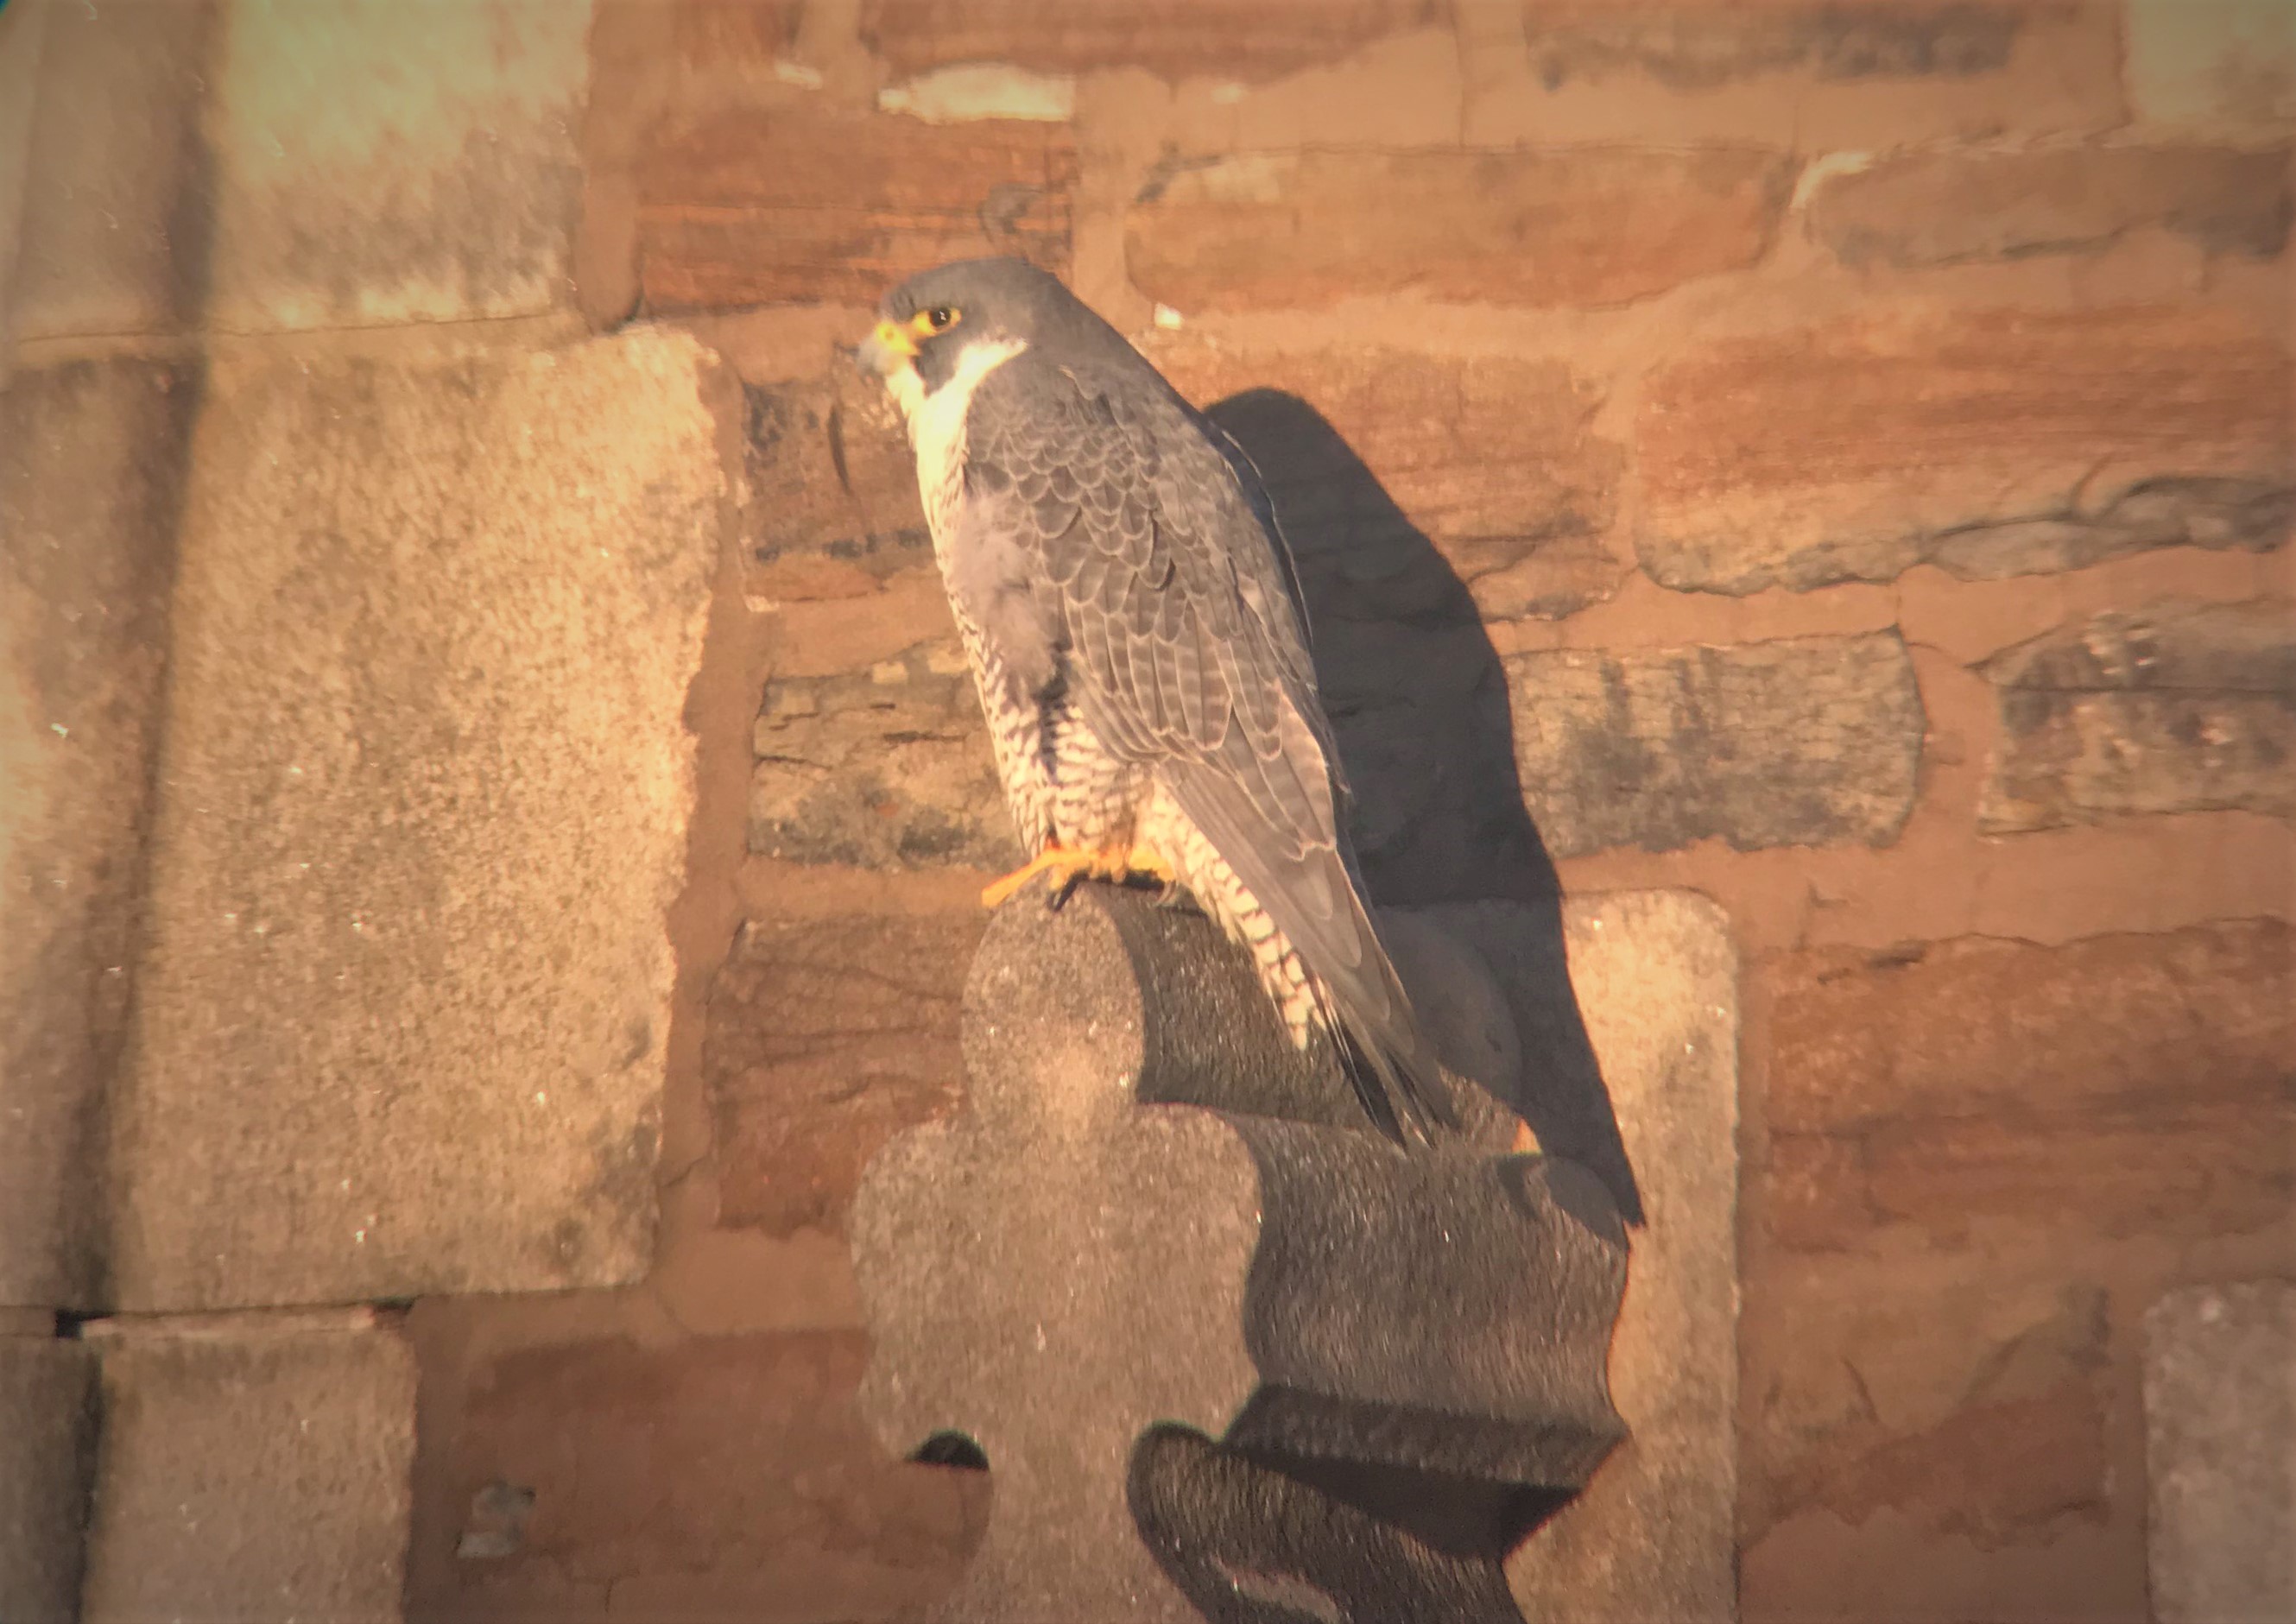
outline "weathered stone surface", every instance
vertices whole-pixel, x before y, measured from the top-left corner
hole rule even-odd
[[[2154,1615],[2167,1624],[2296,1616],[2296,1545],[2289,1538],[2296,1510],[2296,1460],[2288,1445],[2296,1433],[2296,1282],[2269,1280],[2191,1288],[2167,1295],[2145,1314],[2144,1389],[2149,1494],[2148,1557]]]
[[[133,1060],[114,1111],[116,1270],[122,1307],[168,1309],[555,1286],[631,1278],[650,1258],[653,1151],[673,966],[662,916],[683,881],[693,744],[681,719],[699,652],[726,481],[691,340],[643,332],[558,350],[387,365],[357,359],[218,362],[209,384],[174,606],[168,742]]]
[[[455,1527],[437,1530],[411,1562],[410,1613],[437,1620],[609,1617],[879,1620],[909,1617],[951,1585],[980,1536],[991,1486],[984,1474],[894,1460],[872,1439],[852,1404],[867,1352],[857,1331],[694,1338],[658,1349],[605,1339],[519,1349],[498,1356],[475,1375],[450,1447]]]
[[[959,1428],[986,1453],[996,1497],[987,1538],[946,1617],[1190,1617],[1157,1569],[1187,1592],[1222,1568],[1186,1548],[1188,1485],[1144,1482],[1144,1423],[1224,1431],[1239,1462],[1284,1456],[1309,1480],[1400,1473],[1395,1493],[1432,1473],[1455,1486],[1574,1488],[1616,1437],[1599,1366],[1623,1273],[1623,1230],[1597,1182],[1568,1164],[1498,1157],[1456,1142],[1405,1158],[1371,1131],[1325,1053],[1292,1053],[1238,953],[1206,922],[1095,886],[1054,914],[1028,898],[998,913],[968,982],[964,1021],[970,1109],[893,1142],[869,1167],[855,1211],[856,1251],[876,1342],[862,1407],[894,1447]],[[1330,1594],[1332,1562],[1377,1583],[1346,1594],[1367,1610],[1422,1572],[1490,1572],[1500,1516],[1449,1546],[1405,1514],[1393,1576],[1329,1524],[1256,1553],[1246,1593]],[[1389,1605],[1378,1617],[1444,1617]]]
[[[2044,1539],[2069,1525],[2102,1523],[2110,1507],[2116,1393],[2108,1290],[2053,1256],[2037,1269],[1968,1250],[1861,1249],[1843,1254],[1775,1258],[1745,1282],[1745,1468],[1742,1524],[1752,1542],[1785,1520],[1815,1512],[1854,1524],[1891,1516],[1924,1533],[1973,1540],[1988,1546]]]
[[[2005,66],[2030,6],[1991,4],[1786,4],[1746,10],[1677,4],[1552,4],[1550,0],[1527,0],[1522,16],[1535,70],[1551,87],[1578,78],[1604,79],[1627,71],[1650,75],[1676,90],[1706,90],[1732,79],[1789,70],[1801,70],[1821,79],[1857,79],[1915,76],[1962,77]]]
[[[253,1318],[182,1333],[134,1330],[101,1337],[103,1420],[82,1616],[89,1624],[124,1624],[160,1617],[398,1621],[408,1529],[416,1375],[414,1359],[400,1338],[360,1309],[325,1325],[281,1326]]]
[[[215,78],[215,236],[209,304],[216,322],[228,327],[297,328],[525,316],[571,303],[571,243],[581,194],[578,136],[588,68],[589,0],[477,0],[414,15],[389,0],[302,0],[301,4],[235,4]]]
[[[1218,0],[1157,0],[1152,4],[1081,8],[1052,0],[861,0],[861,38],[899,76],[954,63],[1001,61],[1043,71],[1067,72],[1137,66],[1168,79],[1209,75],[1226,80],[1262,81],[1296,70],[1338,61],[1374,40],[1413,28],[1442,26],[1448,21],[1448,0],[1289,0],[1278,4],[1240,7]]]
[[[1508,1566],[1513,1593],[1528,1618],[1616,1621],[1734,1616],[1738,1465],[1737,1133],[1738,967],[1726,919],[1709,900],[1685,892],[1658,891],[1571,898],[1562,913],[1571,982],[1641,1192],[1647,1223],[1634,1234],[1629,1289],[1611,1343],[1608,1367],[1613,1399],[1631,1434],[1587,1489],[1523,1546]]]
[[[204,91],[220,8],[209,0],[122,0],[118,5],[42,7],[37,105],[32,111],[20,242],[8,316],[16,338],[181,330],[198,322],[204,291],[212,203],[209,190],[209,157],[201,127]]]
[[[95,1443],[94,1360],[85,1344],[50,1338],[0,1337],[0,1615],[14,1624],[75,1624],[78,1613],[84,1539]]]
[[[2002,733],[1979,810],[1981,828],[1998,834],[2128,815],[2231,808],[2296,816],[2296,619],[2286,603],[2267,602],[2248,605],[2167,605],[2144,611],[2108,613],[2013,648],[1985,665],[1997,695]]]
[[[1826,180],[1809,201],[1808,217],[1813,234],[1847,262],[1921,266],[2095,250],[2139,227],[2160,227],[2185,236],[2210,252],[2272,258],[2286,244],[2292,213],[2288,151],[2196,147],[2124,147],[1957,154],[1906,153]]]
[[[1403,532],[1431,538],[1488,619],[1561,618],[1610,593],[1625,567],[1608,545],[1624,454],[1591,427],[1603,394],[1560,362],[1422,357],[1385,350],[1244,351],[1179,335],[1147,340],[1144,352],[1185,397],[1208,409],[1252,452],[1302,567],[1359,574]],[[1283,421],[1286,416],[1320,419],[1321,436]]]
[[[638,167],[640,283],[645,306],[654,312],[820,300],[869,306],[906,275],[947,259],[992,253],[1014,253],[1056,271],[1066,269],[1077,158],[1071,133],[1062,124],[997,119],[941,127],[905,117],[789,103],[695,113],[658,130]]]
[[[1911,812],[1925,722],[1914,671],[1903,643],[1893,634],[1611,654],[1574,650],[1518,655],[1507,660],[1521,783],[1546,848],[1558,858],[1629,844],[1660,851],[1719,836],[1739,849],[1847,842],[1890,843]]]
[[[745,500],[745,595],[768,603],[862,595],[898,570],[934,568],[912,449],[886,392],[849,367],[840,367],[824,382],[744,389]]]
[[[1857,1248],[1877,1226],[1910,1223],[1948,1243],[2002,1219],[2079,1234],[2144,1233],[2194,1237],[2261,1230],[2280,1220],[2296,1187],[2296,1125],[2286,1095],[2296,1070],[2296,1003],[2288,927],[2259,920],[2160,934],[2101,937],[2057,947],[1979,938],[1881,955],[1837,948],[1786,956],[1766,968],[1773,1005],[1767,1116],[1773,1136],[1774,1234],[1787,1246],[1827,1251]]]
[[[2191,0],[2129,0],[2126,29],[2128,72],[2135,111],[2147,122],[2174,126],[2268,127],[2283,133],[2296,119],[2296,22],[2276,0],[2214,0],[2197,5]]]
[[[754,852],[799,861],[903,868],[959,864],[1010,868],[1023,858],[998,783],[975,687],[954,642],[927,645],[859,676],[770,682],[755,730],[756,757],[750,802],[750,846]]]
[[[45,7],[19,6],[11,11],[0,10],[0,388],[5,387],[13,368],[11,314],[29,168],[39,62],[45,36]]]
[[[1602,146],[1564,152],[1267,152],[1243,153],[1157,178],[1126,216],[1126,258],[1133,283],[1148,296],[1187,313],[1326,306],[1346,297],[1407,291],[1457,302],[1603,307],[1627,303],[1693,279],[1751,265],[1766,248],[1786,201],[1791,172],[1780,155],[1759,148],[1715,146],[1677,153]]]
[[[201,381],[193,364],[121,360],[74,362],[18,373],[0,401],[0,1304],[91,1308],[100,1286],[103,1200],[102,1105],[126,1030],[136,898],[143,882],[176,550],[176,521]]]
[[[836,922],[750,923],[713,989],[704,1065],[717,1123],[721,1220],[783,1235],[808,1226],[841,1226],[863,1168],[880,1145],[899,1130],[954,1112],[964,1095],[964,1070],[958,1046],[959,1005],[966,966],[987,923],[984,912],[951,915],[857,916]]]
[[[2286,540],[2296,473],[2291,446],[2291,363],[2270,338],[2218,313],[2135,307],[2065,316],[1991,310],[1887,325],[1856,321],[1776,337],[1727,341],[1657,373],[1646,386],[1638,433],[1644,504],[1637,540],[1644,567],[1667,586],[1744,594],[1778,584],[1800,590],[1846,579],[1886,580],[1924,559],[1976,578],[2079,567],[2138,549],[2179,545],[2266,550]]]

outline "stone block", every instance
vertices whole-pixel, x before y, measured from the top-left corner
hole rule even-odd
[[[180,507],[201,373],[193,362],[80,360],[18,373],[0,399],[0,908],[10,923],[0,933],[0,1303],[90,1308],[101,1288],[103,1204],[102,1110],[126,1032],[137,898],[143,889]]]
[[[411,1562],[410,1613],[434,1620],[637,1617],[788,1622],[814,1619],[884,1620],[910,1617],[951,1585],[980,1534],[989,1485],[980,1473],[893,1459],[873,1439],[853,1404],[867,1351],[857,1331],[690,1338],[655,1348],[609,1338],[503,1350],[473,1374],[440,1480],[454,1521],[431,1530]]]
[[[1557,1494],[1577,1487],[1619,1435],[1600,1368],[1625,1269],[1624,1230],[1599,1181],[1569,1163],[1489,1154],[1508,1141],[1512,1117],[1455,1079],[1470,1135],[1406,1157],[1370,1128],[1326,1049],[1292,1051],[1240,955],[1205,920],[1104,888],[1086,888],[1056,913],[1029,898],[998,912],[968,980],[964,1021],[968,1111],[894,1140],[869,1166],[855,1210],[856,1256],[874,1336],[863,1411],[897,1449],[954,1430],[986,1457],[996,1499],[986,1539],[942,1617],[1187,1618],[1220,1598],[1313,1595],[1386,1618],[1506,1617],[1496,1559]],[[1437,1038],[1448,1065],[1476,1034],[1453,1024]],[[1252,1521],[1215,1514],[1242,1500]]]
[[[861,39],[898,77],[962,62],[998,62],[1045,72],[1067,73],[1137,67],[1171,81],[1196,76],[1245,82],[1265,81],[1301,69],[1336,62],[1379,38],[1411,29],[1443,25],[1448,7],[1439,0],[1291,0],[1269,6],[1238,7],[1220,0],[1154,0],[1148,4],[1081,9],[1053,0],[861,0]]]
[[[2265,551],[2286,540],[2296,476],[2291,438],[2291,361],[2271,337],[2215,311],[2128,308],[2068,314],[1983,310],[1883,325],[1860,319],[1774,337],[1727,340],[1660,371],[1646,384],[1638,431],[1644,505],[1636,539],[1644,568],[1666,586],[1742,595],[1777,585],[1801,590],[1844,580],[1886,580],[1925,560],[1967,579],[2079,568],[2128,552],[2175,545]]]
[[[14,1624],[77,1624],[96,1433],[93,1356],[84,1344],[53,1337],[0,1337],[0,1615]]]
[[[46,6],[17,5],[12,12],[0,8],[0,388],[4,388],[13,367],[11,313],[29,172],[39,62],[44,42]]]
[[[684,880],[693,743],[682,718],[700,650],[727,485],[696,345],[644,331],[559,349],[407,361],[250,358],[216,365],[207,392],[174,606],[168,739],[132,1062],[113,1111],[115,1263],[121,1307],[171,1310],[601,1284],[634,1278],[651,1257],[653,1159],[674,963],[663,918]]]
[[[30,110],[29,152],[9,324],[16,339],[177,331],[196,325],[201,317],[212,219],[212,160],[201,123],[222,7],[212,0],[123,0],[99,7],[43,5],[37,103]]]
[[[571,305],[572,245],[581,188],[578,139],[588,71],[589,0],[471,0],[448,7],[409,7],[385,0],[235,0],[215,78],[213,182],[216,214],[209,308],[217,324],[235,329],[303,328],[525,316]]]
[[[2128,0],[2127,30],[2127,69],[2133,110],[2146,123],[2176,127],[2271,130],[2283,135],[2296,119],[2296,23],[2278,0]]]
[[[2277,1221],[2296,1187],[2287,1080],[2296,1074],[2296,1014],[2288,927],[2253,920],[2152,935],[2106,936],[2055,947],[1975,938],[1882,955],[1832,948],[1782,956],[1766,970],[1773,1008],[1767,1115],[1787,1189],[1773,1226],[1788,1247],[1855,1251],[1882,1226],[1911,1225],[1948,1244],[2001,1221],[2073,1235],[2154,1234],[2194,1239],[2266,1230]]]
[[[1302,568],[1357,578],[1359,591],[1386,593],[1392,570],[1380,567],[1399,539],[1430,539],[1488,619],[1562,618],[1611,593],[1627,567],[1609,545],[1624,453],[1592,428],[1603,393],[1561,362],[1423,357],[1383,350],[1258,351],[1160,333],[1144,341],[1144,352],[1184,395],[1207,410],[1252,454]],[[1323,584],[1303,585],[1314,602]]]
[[[1631,73],[1648,76],[1675,90],[1708,90],[1736,79],[1797,70],[1822,81],[1916,77],[1964,78],[2006,67],[2027,9],[2014,4],[1784,4],[1742,12],[1679,4],[1561,4],[1526,0],[1522,17],[1535,69],[1551,86]]]
[[[2296,625],[2286,604],[2268,602],[2244,605],[2165,604],[2145,611],[2110,613],[2060,629],[1998,654],[1983,668],[1995,688],[2002,732],[1980,806],[1980,825],[1988,833],[2013,833],[2138,814],[2236,808],[2284,818],[2296,815]]]
[[[2153,1615],[2164,1624],[2296,1617],[2296,1461],[2288,1442],[2296,1433],[2296,1282],[2263,1280],[2184,1289],[2164,1297],[2145,1314],[2144,1382],[2150,1510],[2147,1543]]]
[[[646,309],[665,312],[758,305],[831,302],[869,307],[904,276],[947,259],[996,253],[1017,254],[1055,272],[1066,269],[1078,159],[1072,134],[1064,124],[1001,119],[938,127],[910,117],[828,108],[808,102],[696,110],[659,127],[637,162],[639,283]]]
[[[865,1163],[895,1133],[954,1113],[964,1095],[957,1024],[964,971],[986,923],[985,913],[969,909],[954,915],[851,915],[837,920],[749,923],[712,992],[704,1068],[717,1122],[721,1221],[783,1235],[808,1226],[841,1227]]]
[[[1513,1594],[1527,1617],[1597,1620],[1725,1620],[1735,1617],[1738,1473],[1737,1101],[1738,967],[1726,919],[1709,900],[1686,892],[1652,891],[1574,898],[1562,910],[1570,980],[1639,1189],[1646,1223],[1635,1233],[1629,1287],[1609,1350],[1611,1391],[1631,1436],[1582,1494],[1521,1546],[1507,1566]]]
[[[911,448],[905,431],[885,392],[850,367],[834,366],[830,379],[816,382],[745,387],[743,414],[746,500],[744,505],[745,595],[767,603],[866,595],[899,571],[935,570]]]
[[[160,1617],[398,1621],[409,1521],[416,1380],[414,1358],[401,1338],[363,1309],[273,1320],[253,1316],[193,1326],[120,1328],[100,1335],[103,1419],[81,1618],[88,1624],[121,1624]]]
[[[1406,292],[1450,302],[1532,306],[1616,306],[1754,262],[1766,249],[1788,200],[1792,171],[1781,154],[1759,148],[1717,145],[1677,152],[1598,145],[1558,152],[1245,152],[1155,177],[1126,213],[1126,265],[1141,292],[1186,313],[1327,307],[1345,298]]]
[[[1892,842],[1912,810],[1925,721],[1911,660],[1895,633],[1838,638],[1783,639],[1753,644],[1614,653],[1571,650],[1513,656],[1505,661],[1512,693],[1519,770],[1533,817],[1550,853],[1560,858],[1624,845],[1663,851],[1718,836],[1741,850],[1776,846]]]
[[[1813,193],[1807,210],[1811,233],[1847,263],[1915,267],[2096,250],[2135,230],[2155,227],[2186,238],[2206,252],[2271,258],[2286,244],[2292,213],[2288,151],[2152,146],[1962,154],[1908,152],[1831,177]]]
[[[769,681],[754,733],[757,760],[750,801],[750,844],[752,851],[795,861],[899,868],[960,864],[986,868],[1009,868],[1024,859],[997,779],[977,693],[959,645],[953,640],[918,648],[854,677]]]

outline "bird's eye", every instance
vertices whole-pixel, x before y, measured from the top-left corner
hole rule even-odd
[[[932,330],[940,331],[949,326],[955,318],[955,312],[947,307],[937,307],[927,311],[927,319]]]

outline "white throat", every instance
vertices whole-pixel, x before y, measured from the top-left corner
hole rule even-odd
[[[974,393],[988,374],[1024,351],[1027,344],[1015,339],[971,345],[961,354],[955,372],[947,381],[928,395],[913,365],[892,373],[886,382],[906,421],[915,454],[920,489],[927,512],[938,529],[941,510],[961,472],[965,454],[965,422]]]

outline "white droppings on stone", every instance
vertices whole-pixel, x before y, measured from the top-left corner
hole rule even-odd
[[[1038,74],[1004,63],[965,63],[938,70],[880,91],[877,103],[882,111],[903,114],[936,125],[992,119],[1066,122],[1074,115],[1075,81],[1072,76]]]

